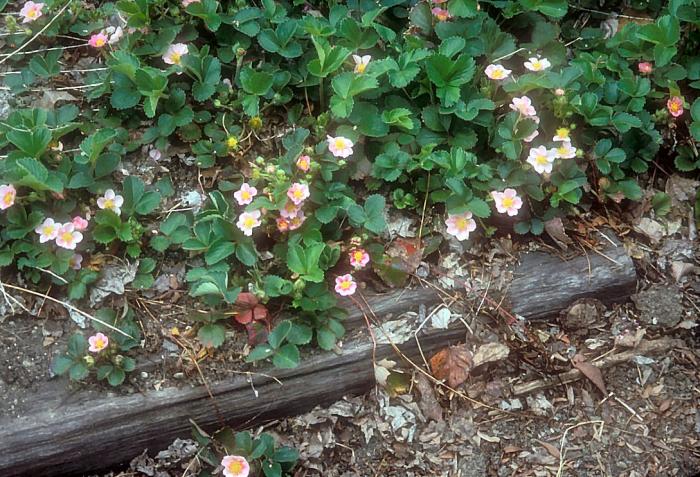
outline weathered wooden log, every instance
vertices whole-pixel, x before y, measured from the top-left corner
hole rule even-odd
[[[267,375],[238,376],[229,381],[210,384],[213,401],[204,387],[188,388],[171,388],[128,396],[101,396],[87,390],[71,396],[69,391],[53,382],[38,390],[34,397],[34,406],[20,418],[0,418],[0,477],[66,475],[99,470],[125,462],[145,449],[155,450],[166,446],[175,438],[189,435],[189,418],[211,431],[219,426],[217,413],[231,426],[251,426],[255,423],[304,412],[317,405],[330,404],[345,395],[360,394],[373,387],[372,343],[366,333],[356,333],[346,343],[342,354],[319,353],[304,359],[298,368],[291,370],[263,370]],[[578,298],[592,296],[603,300],[624,298],[633,291],[636,279],[633,264],[622,248],[603,251],[611,260],[592,254],[566,261],[543,254],[526,254],[518,267],[507,298],[515,312],[528,318],[543,317],[559,311]],[[431,307],[441,300],[431,288],[403,291],[367,298],[374,313],[382,321],[408,311],[416,311],[421,304]],[[437,330],[425,326],[419,336],[422,352],[428,354],[466,336],[464,327],[459,321],[453,329]],[[365,320],[362,313],[353,305],[346,323],[348,328],[361,328]],[[400,346],[406,355],[416,357],[419,353],[418,343],[412,338]],[[384,344],[376,349],[376,359],[395,355],[391,346]]]

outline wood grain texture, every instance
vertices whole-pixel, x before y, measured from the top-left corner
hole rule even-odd
[[[190,418],[209,431],[219,427],[216,407],[203,387],[171,388],[128,396],[111,396],[88,391],[71,394],[60,381],[51,381],[34,395],[34,407],[21,418],[0,418],[0,477],[78,475],[82,472],[95,471],[126,462],[146,449],[153,451],[166,447],[177,437],[188,437]],[[299,367],[292,370],[262,370],[282,381],[281,385],[269,377],[254,375],[249,382],[244,375],[210,386],[224,420],[234,427],[249,427],[264,421],[302,413],[318,405],[330,404],[346,395],[361,394],[375,386],[371,343],[366,334],[357,332],[346,343],[342,354],[317,353],[303,359]],[[619,300],[633,292],[636,281],[634,265],[620,245],[604,251],[610,260],[595,254],[566,261],[541,253],[525,254],[517,268],[507,296],[514,312],[531,319],[545,317],[565,308],[578,298],[593,296],[604,301]],[[415,289],[367,297],[374,313],[382,322],[392,320],[405,311],[417,311],[422,304],[429,309],[441,300],[433,289]],[[460,322],[454,329],[434,330],[425,326],[420,336],[420,345],[426,355],[466,337],[463,326]],[[340,302],[348,307],[347,329],[364,329],[364,315],[352,302]],[[417,342],[412,339],[401,346],[404,353],[415,358],[419,353]],[[388,344],[377,347],[377,359],[396,355]]]
[[[595,298],[605,303],[625,300],[635,291],[637,278],[634,264],[622,245],[611,246],[602,251],[606,257],[590,251],[584,256],[579,256],[567,261],[563,260],[556,256],[538,252],[524,254],[514,272],[514,277],[510,285],[507,297],[513,313],[523,316],[528,319],[546,318],[566,308],[575,301],[582,298]]]

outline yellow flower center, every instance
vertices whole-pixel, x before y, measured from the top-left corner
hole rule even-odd
[[[463,218],[458,218],[455,222],[455,227],[459,230],[464,230],[467,228],[468,224],[468,223],[467,219]]]
[[[361,74],[365,72],[367,65],[363,63],[360,63],[356,65],[356,72]]]
[[[502,70],[498,69],[497,69],[492,72],[492,78],[496,79],[500,79],[503,77],[503,73]]]
[[[351,284],[351,282],[349,281],[342,281],[340,285],[341,289],[346,290],[350,288]]]
[[[4,204],[9,205],[11,205],[13,201],[14,197],[12,193],[10,192],[9,192],[4,195],[3,200]]]
[[[567,128],[560,128],[556,130],[556,134],[558,138],[564,139],[568,139],[569,137],[569,129]]]
[[[38,8],[35,7],[35,8],[30,9],[27,13],[27,17],[32,18],[36,18],[38,13]]]
[[[559,155],[567,155],[569,152],[568,148],[564,147],[566,146],[562,146],[558,148],[557,151]]]
[[[336,138],[334,143],[336,149],[344,149],[345,147],[345,140],[341,138]]]
[[[363,260],[364,256],[363,252],[359,252],[359,251],[354,253],[354,260],[358,262],[360,262]]]
[[[303,197],[303,193],[301,189],[295,189],[293,192],[293,196],[298,199],[302,198]]]
[[[229,137],[227,140],[227,146],[231,149],[235,148],[238,144],[238,140],[234,137]]]
[[[535,160],[537,164],[542,165],[544,165],[548,163],[549,161],[547,156],[545,155],[537,155]]]
[[[249,191],[245,190],[244,190],[242,191],[241,192],[241,196],[243,200],[247,200],[251,198],[251,195]]]
[[[537,70],[541,69],[542,65],[540,61],[539,60],[535,60],[537,61],[532,62],[532,65],[533,69]]]
[[[170,58],[173,63],[178,65],[181,64],[181,54],[176,52],[172,52]]]
[[[105,343],[103,339],[101,338],[97,338],[95,342],[95,348],[99,349],[103,349],[105,347]]]
[[[55,226],[45,226],[44,228],[43,226],[42,233],[44,235],[51,235],[55,229]]]
[[[236,460],[231,462],[228,465],[228,471],[234,473],[234,474],[238,474],[242,472],[244,467],[242,463],[242,462]]]
[[[502,200],[502,206],[505,208],[509,208],[513,206],[514,204],[514,199],[510,197],[504,197]]]
[[[95,40],[95,44],[97,47],[101,47],[105,45],[106,41],[103,37],[99,37]]]
[[[61,234],[61,239],[66,243],[71,243],[73,240],[73,234],[70,232],[65,232]]]
[[[670,109],[672,112],[676,112],[679,111],[680,108],[678,103],[674,102],[670,104]]]
[[[104,208],[107,209],[113,209],[115,205],[113,199],[105,199],[104,204]]]
[[[244,228],[246,228],[250,229],[254,227],[255,223],[255,219],[252,217],[246,217],[245,219],[244,217],[243,224]]]

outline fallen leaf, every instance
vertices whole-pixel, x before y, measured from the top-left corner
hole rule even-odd
[[[660,242],[663,237],[667,234],[666,228],[660,223],[647,217],[643,217],[638,224],[634,226],[634,230],[645,235],[654,242]]]
[[[510,350],[508,347],[500,343],[494,342],[482,345],[477,349],[473,357],[473,367],[477,367],[483,364],[502,360],[508,357]]]
[[[503,453],[507,454],[512,453],[519,452],[523,449],[521,448],[510,444],[508,445],[507,445],[502,449]]]
[[[556,217],[549,220],[544,223],[545,231],[562,250],[568,250],[568,245],[572,243],[572,241],[568,236],[565,231],[563,223],[560,217]]]
[[[442,380],[446,379],[449,386],[454,388],[466,381],[472,366],[472,356],[466,345],[462,344],[445,348],[437,353],[431,358],[430,363],[433,374],[436,379]]]
[[[438,422],[442,420],[442,407],[437,400],[434,390],[429,380],[422,373],[417,373],[415,378],[416,386],[420,394],[420,398],[418,404],[425,417],[432,419]]]
[[[486,441],[492,443],[498,443],[501,441],[499,437],[495,436],[490,436],[481,432],[482,431],[477,431],[477,436]]]
[[[390,374],[390,370],[396,366],[396,362],[390,360],[384,359],[374,364],[375,379],[380,386],[386,387],[387,383],[387,379]]]
[[[554,446],[553,445],[543,441],[537,440],[537,442],[541,444],[544,449],[551,455],[556,458],[559,459],[561,455],[559,449]]]
[[[665,400],[660,403],[658,411],[662,413],[669,409],[672,403],[672,399],[665,399]]]
[[[573,357],[572,362],[573,366],[583,373],[603,394],[607,396],[607,391],[602,374],[599,368],[587,362],[583,356],[578,354]]]
[[[690,273],[697,273],[697,267],[692,264],[680,261],[672,261],[671,267],[672,275],[678,283],[682,278]]]
[[[77,98],[68,93],[64,91],[44,90],[42,98],[36,101],[32,105],[33,108],[38,108],[51,110],[55,109],[55,104],[60,101],[77,101]]]

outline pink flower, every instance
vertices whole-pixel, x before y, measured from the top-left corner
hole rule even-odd
[[[447,233],[451,234],[461,241],[468,239],[471,232],[473,232],[476,228],[476,223],[472,216],[471,212],[468,211],[461,214],[448,214],[448,217],[445,222],[447,229]]]
[[[303,155],[298,158],[296,162],[296,166],[302,171],[307,173],[310,169],[311,165],[311,158],[307,155]]]
[[[23,17],[22,23],[28,23],[32,22],[36,20],[43,15],[42,10],[45,5],[44,3],[36,3],[32,1],[27,1],[22,8],[19,13],[21,17]]]
[[[244,457],[235,455],[227,455],[221,460],[221,465],[223,468],[223,473],[224,477],[248,477],[250,470],[249,464]]]
[[[329,150],[333,156],[337,157],[346,158],[353,154],[353,143],[351,140],[341,136],[335,137],[327,136],[328,146]]]
[[[82,233],[75,230],[75,226],[71,223],[67,223],[62,225],[58,231],[56,239],[56,244],[60,247],[71,250],[75,250],[77,243],[82,241],[83,237]]]
[[[356,290],[357,285],[353,278],[350,274],[340,276],[336,277],[335,282],[335,290],[339,295],[344,296],[349,296],[354,294]]]
[[[237,227],[247,236],[252,236],[253,229],[261,224],[260,218],[261,214],[260,210],[256,210],[249,212],[245,212],[240,215],[237,223]]]
[[[13,185],[9,184],[7,185],[0,185],[0,210],[5,210],[12,206],[15,202],[16,194],[16,190]]]
[[[292,202],[286,202],[284,206],[280,211],[281,217],[288,219],[290,219],[297,215],[300,209]]]
[[[518,111],[521,115],[526,117],[531,116],[536,116],[536,111],[532,104],[531,100],[528,96],[524,96],[519,98],[513,98],[510,108],[515,111]]]
[[[89,343],[89,351],[93,353],[98,353],[108,347],[109,341],[108,337],[103,334],[98,332],[94,335],[89,337],[88,341]]]
[[[682,115],[684,111],[683,106],[683,98],[676,96],[674,96],[667,101],[667,106],[668,110],[673,117],[678,117]]]
[[[167,64],[174,65],[180,65],[182,57],[188,53],[188,48],[186,44],[181,43],[177,43],[169,46],[165,53],[162,57],[163,61]]]
[[[112,210],[116,215],[120,215],[121,209],[120,209],[123,204],[124,200],[122,196],[117,194],[111,189],[106,189],[104,196],[97,199],[97,204],[100,209],[106,210]]]
[[[640,62],[638,65],[638,69],[641,74],[648,74],[652,73],[653,69],[652,63],[648,62]]]
[[[71,223],[75,226],[75,230],[81,231],[86,230],[89,224],[88,220],[84,219],[79,216],[77,216],[73,218]]]
[[[295,183],[288,189],[287,194],[288,198],[296,205],[298,206],[304,202],[310,195],[309,188],[307,184],[299,183]]]
[[[432,13],[438,21],[445,21],[451,18],[451,15],[448,10],[438,7],[434,7],[431,11]]]
[[[296,214],[288,220],[289,222],[289,230],[292,231],[297,229],[301,227],[306,219],[304,212],[302,210],[298,210]]]
[[[72,269],[76,270],[80,270],[82,266],[83,256],[80,254],[75,253],[77,254],[73,254],[69,260],[69,265]]]
[[[257,194],[257,189],[244,182],[238,191],[234,193],[234,197],[239,205],[246,205],[251,203],[253,199]]]
[[[365,267],[370,261],[370,257],[368,253],[363,249],[355,249],[349,253],[350,262],[351,266],[357,270]]]
[[[553,163],[557,156],[557,152],[556,149],[547,149],[544,145],[530,150],[527,162],[532,165],[536,172],[540,174],[547,173],[551,173],[553,168]]]
[[[506,79],[510,75],[512,71],[504,68],[502,65],[496,64],[491,64],[486,67],[485,72],[486,76],[491,79],[498,80]]]
[[[45,243],[49,241],[57,238],[61,224],[56,222],[51,218],[46,218],[43,223],[35,228],[35,232],[41,235],[39,239],[40,243]]]
[[[95,34],[91,36],[88,42],[89,45],[96,48],[100,48],[108,44],[109,39],[103,30],[102,32]]]
[[[521,198],[517,195],[517,191],[511,188],[507,188],[503,192],[493,191],[491,194],[494,200],[496,208],[499,213],[507,213],[508,216],[516,216],[523,203]]]
[[[290,223],[288,219],[282,217],[278,217],[277,219],[276,217],[276,223],[277,227],[280,232],[287,232],[290,228]]]
[[[568,159],[576,157],[577,149],[572,146],[570,142],[562,142],[559,146],[555,148],[557,156],[557,158],[562,159]]]
[[[148,153],[148,156],[155,161],[159,161],[162,157],[162,153],[157,149],[153,148],[154,149],[150,149]]]

